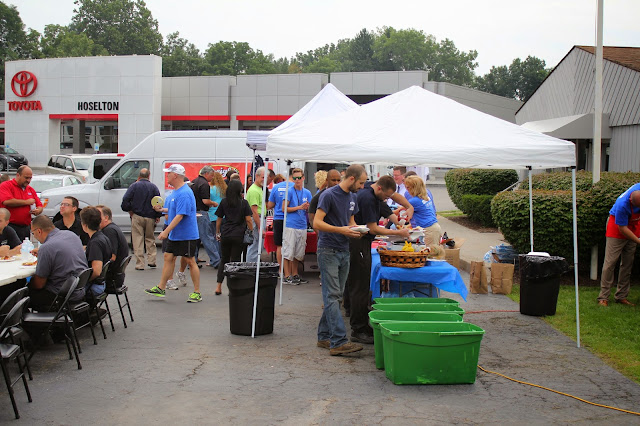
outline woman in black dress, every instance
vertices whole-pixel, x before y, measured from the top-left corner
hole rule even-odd
[[[216,225],[216,239],[220,241],[221,251],[221,259],[218,267],[216,295],[222,294],[222,282],[224,279],[224,265],[230,261],[239,262],[244,246],[243,239],[245,231],[248,227],[252,231],[252,212],[248,203],[243,197],[243,187],[240,181],[234,180],[230,180],[226,193],[226,198],[222,199],[216,211],[217,218]]]

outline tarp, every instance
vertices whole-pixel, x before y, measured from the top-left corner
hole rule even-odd
[[[273,131],[277,130],[292,129],[299,125],[332,116],[342,112],[357,108],[359,106],[336,88],[333,84],[329,83],[313,98],[302,108],[287,120],[275,129],[271,131],[249,131],[247,134],[247,147],[264,152],[268,135]]]
[[[427,165],[436,167],[505,168],[546,168],[567,167],[575,165],[575,148],[573,143],[554,138],[516,125],[481,112],[416,86],[414,86],[383,98],[339,114],[290,127],[274,129],[268,137],[267,157],[333,163],[348,163],[357,162],[366,164],[399,165]]]

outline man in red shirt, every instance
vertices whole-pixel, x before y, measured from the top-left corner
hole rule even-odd
[[[25,165],[18,167],[15,179],[0,183],[0,204],[9,210],[11,215],[9,224],[16,232],[21,241],[30,237],[30,227],[32,216],[36,216],[41,214],[43,210],[42,204],[35,191],[29,184],[33,175],[32,169]]]

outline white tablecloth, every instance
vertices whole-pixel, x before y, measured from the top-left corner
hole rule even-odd
[[[36,266],[22,266],[23,261],[21,255],[15,256],[15,261],[0,261],[0,286],[6,285],[14,282],[20,279],[26,278],[35,275]]]

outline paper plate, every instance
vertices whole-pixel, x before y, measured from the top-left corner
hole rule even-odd
[[[365,226],[361,226],[363,225],[359,226],[355,226],[350,228],[352,230],[362,233],[367,233],[369,230],[370,229]]]
[[[156,206],[160,206],[162,207],[164,203],[164,200],[159,196],[154,196],[151,200],[151,205],[155,207]]]
[[[17,260],[17,257],[13,256],[6,259],[3,257],[4,258],[0,258],[0,262],[11,262]]]

